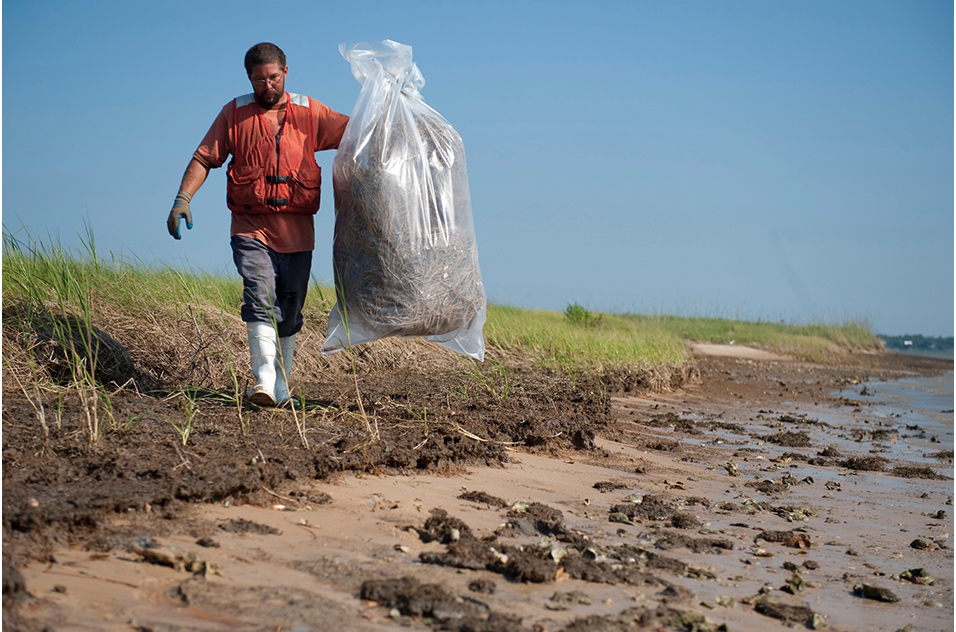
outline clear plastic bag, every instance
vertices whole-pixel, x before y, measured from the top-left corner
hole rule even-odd
[[[333,254],[337,301],[331,313],[323,353],[330,353],[389,336],[421,337],[482,361],[485,347],[482,330],[486,315],[486,301],[479,269],[463,143],[454,128],[420,96],[425,81],[412,59],[412,47],[388,40],[339,46],[340,52],[351,65],[352,74],[363,85],[332,165],[336,215]]]

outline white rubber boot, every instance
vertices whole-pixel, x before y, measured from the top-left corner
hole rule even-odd
[[[277,337],[276,332],[271,323],[261,322],[249,322],[247,328],[250,351],[250,360],[252,371],[256,379],[256,384],[247,394],[247,399],[254,404],[261,406],[275,406],[276,373],[275,364],[277,349]]]
[[[275,390],[275,398],[277,406],[283,407],[291,404],[294,407],[298,405],[298,401],[290,395],[288,388],[293,362],[296,334],[289,336],[279,338],[279,354],[276,359],[275,368],[276,373]]]

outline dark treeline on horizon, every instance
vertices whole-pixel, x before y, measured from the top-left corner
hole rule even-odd
[[[884,343],[887,349],[901,350],[950,351],[954,350],[954,337],[938,337],[917,335],[904,335],[892,336],[880,334],[878,336]]]

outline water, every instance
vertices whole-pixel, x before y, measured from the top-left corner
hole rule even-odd
[[[952,464],[948,467],[934,455],[947,450],[954,450],[954,373],[950,371],[941,375],[906,378],[884,381],[871,381],[842,390],[840,395],[863,404],[863,408],[853,417],[864,425],[856,425],[858,430],[895,430],[892,440],[879,442],[881,456],[907,462],[914,465],[929,466],[947,476],[951,476]]]
[[[927,432],[942,432],[951,436],[954,425],[954,373],[952,371],[936,376],[905,378],[886,381],[872,381],[865,384],[867,396],[861,397],[861,390],[858,386],[842,391],[841,395],[851,398],[863,400],[872,405],[872,411],[884,417],[895,418],[909,426],[918,426]]]
[[[903,355],[920,356],[936,358],[941,359],[954,360],[954,349],[936,350],[909,350],[893,349],[892,352]]]

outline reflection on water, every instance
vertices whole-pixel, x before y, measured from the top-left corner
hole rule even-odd
[[[842,396],[861,399],[874,406],[876,411],[888,417],[896,417],[910,425],[916,425],[928,432],[935,432],[943,430],[953,431],[954,387],[954,372],[948,372],[939,376],[906,378],[896,380],[867,382],[864,391],[858,387],[840,392]],[[864,392],[868,394],[864,399],[859,396]]]

